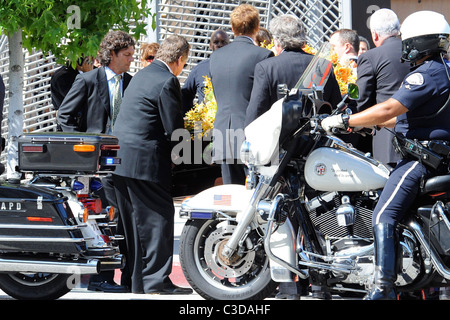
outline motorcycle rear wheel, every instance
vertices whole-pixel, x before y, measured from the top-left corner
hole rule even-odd
[[[262,300],[274,292],[278,284],[271,279],[269,264],[269,260],[264,251],[263,246],[256,250],[249,250],[238,260],[227,265],[218,259],[217,254],[224,243],[230,237],[235,226],[223,221],[211,220],[190,220],[186,222],[181,236],[180,247],[180,262],[186,279],[195,291],[205,299],[216,300]]]
[[[24,300],[54,300],[66,294],[71,290],[69,282],[70,274],[58,274],[36,273],[4,273],[0,275],[0,288],[6,293],[15,299]]]

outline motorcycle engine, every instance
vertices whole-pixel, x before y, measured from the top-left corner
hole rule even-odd
[[[306,203],[306,208],[309,214],[311,220],[323,237],[330,240],[337,250],[356,245],[361,239],[365,244],[372,241],[373,236],[371,224],[373,209],[375,207],[377,196],[367,195],[363,193],[355,193],[344,194],[337,192],[330,192],[317,195]]]
[[[362,285],[368,285],[373,282],[374,254],[373,244],[372,213],[378,199],[377,194],[363,193],[351,193],[330,192],[319,194],[305,202],[305,206],[323,244],[328,255],[335,258],[333,263],[337,265],[346,265],[353,266],[356,271],[350,274],[334,272],[335,277],[346,278],[343,282]],[[402,253],[401,270],[397,279],[397,285],[401,286],[412,282],[419,273],[420,265],[418,254],[415,250],[417,246],[414,236],[407,230],[403,230],[400,236],[400,245]]]

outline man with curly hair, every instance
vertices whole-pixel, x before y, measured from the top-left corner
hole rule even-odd
[[[127,73],[134,58],[135,46],[135,41],[128,33],[121,31],[110,31],[101,42],[98,54],[98,59],[101,63],[101,67],[86,73],[82,73],[77,76],[71,88],[61,104],[58,114],[58,120],[64,132],[111,133],[113,125],[114,105],[114,89],[117,78],[119,88],[122,95],[132,77],[131,75]]]
[[[71,88],[64,99],[58,111],[58,120],[63,132],[82,132],[111,134],[114,122],[114,117],[118,112],[123,94],[133,76],[127,73],[134,58],[135,41],[128,33],[121,31],[109,31],[101,42],[98,57],[101,67],[85,73],[80,73],[76,78]],[[105,271],[97,275],[91,276],[88,289],[96,291],[124,293],[128,291],[127,287],[117,285],[114,281],[114,271]],[[108,204],[117,208],[111,175],[102,179],[103,187],[101,195],[104,206]]]

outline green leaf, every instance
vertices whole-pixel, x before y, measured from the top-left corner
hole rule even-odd
[[[29,50],[39,49],[52,52],[60,62],[67,59],[75,61],[84,54],[95,55],[102,38],[109,30],[119,28],[126,31],[130,29],[130,19],[137,19],[149,16],[153,17],[152,27],[155,28],[155,17],[151,12],[146,1],[141,5],[141,1],[133,0],[86,0],[75,2],[71,0],[0,0],[0,29],[5,33],[13,33],[19,29],[23,30],[23,46]],[[136,39],[141,35],[146,33],[146,22],[137,22],[133,32]],[[69,28],[69,22],[76,18],[80,23],[80,29]],[[73,5],[78,5],[79,13],[67,9]]]

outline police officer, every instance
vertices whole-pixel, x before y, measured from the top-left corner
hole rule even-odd
[[[407,17],[401,26],[402,46],[402,60],[411,64],[411,71],[405,78],[398,92],[386,101],[353,115],[336,115],[323,119],[321,125],[327,131],[337,128],[381,126],[394,127],[395,131],[408,138],[422,140],[450,140],[450,106],[447,107],[450,89],[450,67],[444,57],[449,45],[450,26],[443,15],[430,11],[419,11]],[[396,299],[395,282],[397,277],[396,268],[396,248],[395,229],[397,224],[405,215],[420,189],[422,179],[437,173],[419,161],[411,158],[402,158],[391,174],[376,206],[372,219],[375,241],[375,263],[374,286],[365,298],[370,300],[389,299]]]

